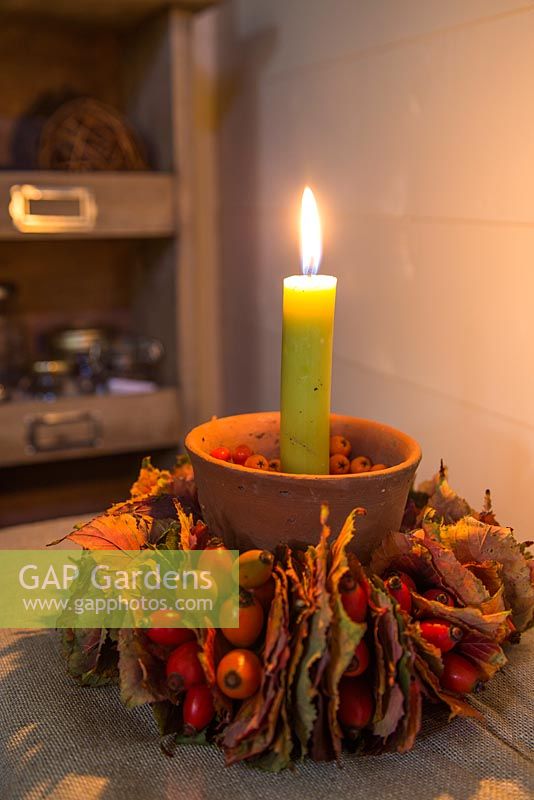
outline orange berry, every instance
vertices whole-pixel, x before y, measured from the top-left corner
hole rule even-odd
[[[329,463],[330,470],[330,474],[335,475],[348,474],[350,467],[350,463],[346,456],[339,454],[331,456]]]
[[[339,435],[331,436],[330,443],[330,455],[336,455],[340,454],[346,457],[350,456],[351,450],[351,445],[349,441],[344,437]]]
[[[262,666],[260,661],[254,653],[246,649],[235,649],[226,654],[219,663],[217,670],[217,683],[221,691],[227,696],[234,699],[246,699],[255,693],[260,685],[262,677]]]
[[[244,466],[248,468],[266,471],[269,469],[269,464],[267,459],[263,455],[259,454],[254,454],[246,459]]]
[[[280,459],[275,458],[270,460],[268,465],[270,471],[280,472],[281,470],[281,464]]]
[[[376,464],[371,467],[370,470],[371,472],[376,471],[383,470],[389,468],[384,464],[383,464],[379,463],[381,464]]]
[[[370,471],[372,467],[372,462],[368,457],[364,456],[359,456],[351,461],[350,466],[350,473],[357,474]]]
[[[263,627],[264,619],[264,613],[263,608],[255,596],[248,592],[240,592],[239,607],[235,610],[233,598],[229,598],[221,605],[221,631],[229,642],[238,647],[249,647],[257,640]],[[238,627],[226,627],[225,624],[237,623]]]

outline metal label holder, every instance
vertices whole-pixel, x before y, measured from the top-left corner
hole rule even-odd
[[[28,184],[10,186],[10,196],[9,213],[15,228],[23,233],[47,234],[68,233],[94,230],[97,215],[97,205],[92,191],[86,187],[52,188],[46,188]],[[78,214],[33,213],[32,204],[37,205],[41,203],[75,203],[78,207]]]

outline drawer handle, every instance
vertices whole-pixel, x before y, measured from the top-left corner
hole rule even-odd
[[[34,453],[51,452],[96,447],[100,433],[100,427],[96,418],[89,412],[75,412],[46,413],[30,418],[27,422],[27,444],[30,451]]]
[[[97,215],[97,206],[92,192],[85,187],[55,188],[42,188],[29,184],[11,186],[10,191],[9,213],[15,228],[24,233],[49,234],[80,231],[89,231],[94,228]]]

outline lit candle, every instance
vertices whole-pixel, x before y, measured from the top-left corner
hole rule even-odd
[[[307,186],[303,193],[301,211],[301,256],[302,274],[284,279],[282,353],[280,458],[282,470],[289,473],[312,474],[329,474],[330,409],[333,329],[337,278],[318,274],[322,251],[321,228],[317,207],[311,189]]]

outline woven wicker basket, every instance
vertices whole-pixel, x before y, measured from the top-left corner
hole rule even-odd
[[[38,159],[40,168],[45,169],[76,171],[105,170],[113,171],[132,170],[143,170],[149,168],[140,143],[122,116],[112,108],[92,98],[79,98],[63,104],[48,120],[42,131],[40,142]]]

